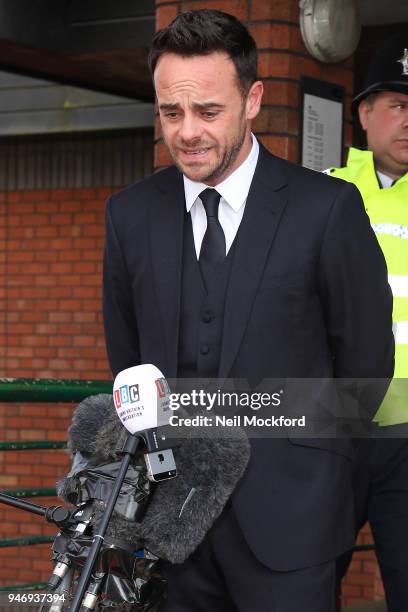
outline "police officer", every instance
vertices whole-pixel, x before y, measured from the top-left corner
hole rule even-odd
[[[388,612],[406,612],[408,608],[408,446],[407,433],[408,411],[408,152],[408,31],[386,41],[373,57],[363,89],[353,100],[353,110],[358,112],[361,125],[366,134],[367,150],[350,149],[346,167],[329,169],[330,174],[354,183],[360,191],[373,228],[386,258],[390,285],[394,295],[393,324],[396,345],[395,377],[375,418],[375,438],[361,441],[357,455],[355,481],[357,525],[359,530],[368,519],[372,529],[386,594]],[[352,554],[338,560],[339,576],[344,575]]]

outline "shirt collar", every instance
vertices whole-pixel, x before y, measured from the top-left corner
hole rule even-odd
[[[238,211],[244,203],[247,197],[255,170],[259,153],[259,145],[254,135],[252,133],[252,147],[250,153],[241,165],[229,176],[215,187],[225,201],[232,207],[234,211]],[[187,213],[189,212],[201,192],[209,186],[206,184],[194,181],[183,175],[186,206]]]
[[[395,182],[392,178],[385,174],[377,170],[376,169],[376,173],[381,184],[383,188],[387,188],[391,187],[394,183]]]

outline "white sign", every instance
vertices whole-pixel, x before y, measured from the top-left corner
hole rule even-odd
[[[303,118],[302,153],[302,165],[306,167],[317,171],[321,171],[333,166],[340,167],[342,160],[342,103],[305,93],[304,95]]]

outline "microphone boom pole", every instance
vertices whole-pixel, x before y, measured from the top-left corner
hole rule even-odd
[[[10,506],[30,512],[36,514],[46,517],[47,508],[43,506],[22,500],[8,495],[0,492],[0,502]]]

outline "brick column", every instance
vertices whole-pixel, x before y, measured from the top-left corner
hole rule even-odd
[[[194,9],[211,8],[227,11],[241,20],[249,29],[256,41],[259,49],[259,77],[264,81],[265,91],[262,109],[254,124],[254,131],[257,136],[270,151],[282,157],[295,162],[299,162],[299,144],[300,104],[299,81],[301,76],[308,76],[344,86],[347,94],[346,103],[345,142],[346,146],[351,144],[352,132],[351,117],[349,109],[353,87],[353,60],[349,59],[339,64],[323,64],[313,59],[306,50],[300,34],[298,0],[183,0],[172,2],[156,0],[156,26],[158,30],[165,26],[181,12]],[[160,168],[172,162],[162,141],[158,123],[156,123],[155,160],[155,167]]]

